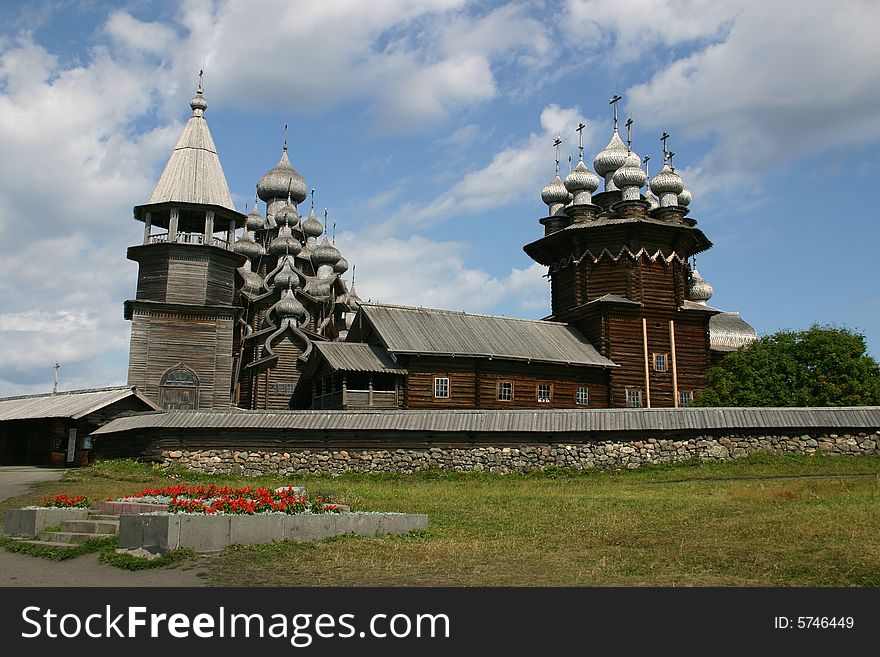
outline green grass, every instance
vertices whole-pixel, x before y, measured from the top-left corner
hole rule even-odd
[[[232,586],[377,585],[406,586],[880,586],[880,457],[758,455],[738,461],[653,467],[621,472],[573,471],[555,468],[524,475],[432,471],[410,475],[362,475],[246,478],[162,470],[127,461],[106,462],[68,472],[63,481],[42,483],[32,495],[16,499],[14,507],[63,491],[100,499],[176,482],[272,486],[302,483],[311,495],[319,493],[354,509],[427,513],[431,519],[428,531],[399,537],[342,537],[324,542],[237,546],[202,559],[209,584]]]
[[[116,548],[117,541],[116,537],[105,537],[87,540],[69,547],[54,547],[43,545],[36,545],[19,541],[3,536],[0,540],[0,546],[9,551],[57,561],[65,561],[85,554],[102,551],[106,549],[112,550]]]

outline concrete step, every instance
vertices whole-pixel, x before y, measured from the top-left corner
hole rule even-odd
[[[49,547],[63,550],[75,547],[76,545],[72,543],[62,543],[40,540],[16,538],[15,541],[19,543]]]
[[[42,531],[39,536],[39,540],[55,544],[70,544],[81,543],[93,539],[102,538],[115,535],[115,534],[84,532],[72,532],[66,531],[50,532]]]
[[[95,513],[90,513],[88,519],[91,520],[102,521],[106,520],[111,521],[118,521],[120,517],[119,515],[107,514],[102,514],[97,512]]]
[[[78,520],[76,521],[63,521],[60,528],[65,532],[103,534],[118,534],[119,520]]]

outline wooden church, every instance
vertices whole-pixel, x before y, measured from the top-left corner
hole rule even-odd
[[[139,264],[136,298],[125,302],[125,315],[132,323],[128,382],[164,409],[348,409],[677,407],[691,403],[713,361],[755,339],[755,331],[735,313],[726,313],[707,305],[713,289],[697,272],[693,257],[713,246],[687,213],[691,196],[674,167],[663,136],[664,164],[647,189],[647,164],[631,148],[629,121],[625,143],[617,130],[617,96],[613,99],[614,127],[610,142],[593,160],[594,173],[584,164],[582,143],[578,165],[563,179],[559,175],[558,139],[555,177],[541,192],[549,214],[539,220],[545,234],[523,250],[549,271],[552,314],[542,321],[363,302],[343,278],[350,265],[326,235],[326,226],[316,217],[313,196],[305,219],[298,208],[308,197],[309,187],[289,161],[286,141],[279,162],[259,179],[254,207],[246,216],[235,209],[205,117],[207,106],[201,86],[190,103],[192,113],[148,203],[134,207],[134,218],[144,224],[142,244],[128,248],[128,258]]]

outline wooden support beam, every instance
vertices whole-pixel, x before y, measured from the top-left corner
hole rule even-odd
[[[673,397],[674,407],[679,407],[678,381],[677,370],[677,362],[675,336],[675,327],[674,320],[669,320],[670,343],[671,347],[672,374],[673,378]]]

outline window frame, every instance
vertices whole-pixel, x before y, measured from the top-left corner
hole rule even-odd
[[[436,399],[446,399],[450,398],[451,394],[451,389],[450,380],[448,376],[434,376],[433,397]],[[439,389],[437,383],[441,381],[445,381],[445,395],[438,394]]]
[[[694,399],[694,392],[690,390],[679,390],[679,407],[689,407],[693,405]]]
[[[641,388],[625,388],[626,402],[626,408],[643,408],[643,392]],[[631,404],[631,395],[635,395],[638,402],[638,405]]]
[[[577,386],[575,393],[575,402],[577,406],[588,406],[590,402],[590,394],[589,387],[585,386]],[[583,393],[583,401],[581,401],[581,393]]]
[[[498,381],[496,388],[496,397],[497,401],[508,402],[512,402],[514,397],[514,385],[513,381]],[[505,398],[502,397],[502,386],[509,386],[509,397]]]
[[[547,404],[552,403],[553,391],[553,383],[536,383],[536,398],[538,403],[542,404],[547,403]],[[541,388],[547,388],[547,393],[545,398],[542,398],[541,392]]]
[[[660,373],[664,373],[669,371],[669,363],[668,354],[664,352],[657,352],[653,354],[653,365],[654,371]],[[662,369],[657,366],[661,359],[662,361]]]

